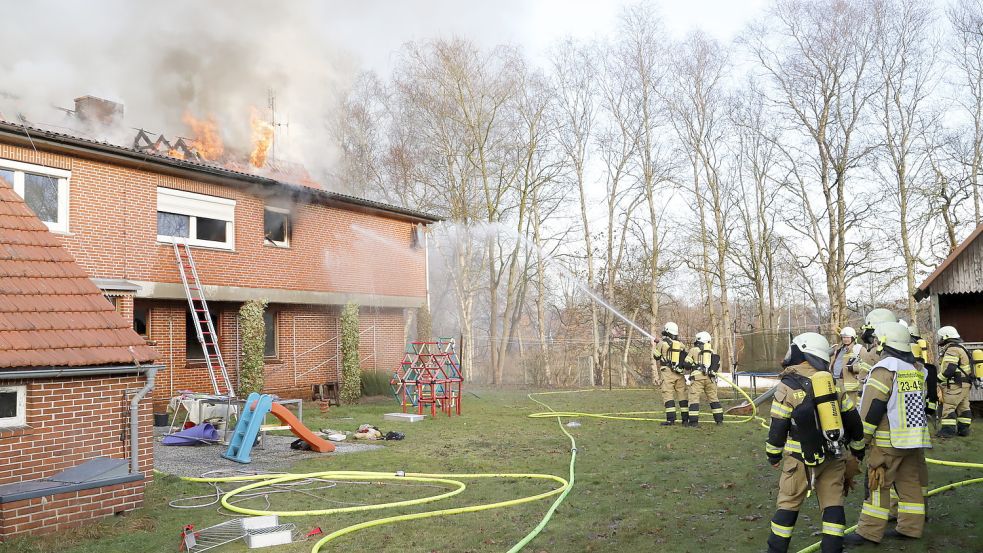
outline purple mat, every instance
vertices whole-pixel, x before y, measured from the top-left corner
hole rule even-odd
[[[215,427],[209,423],[203,423],[176,433],[165,436],[161,441],[162,445],[185,446],[190,446],[217,442],[219,438],[219,434]]]

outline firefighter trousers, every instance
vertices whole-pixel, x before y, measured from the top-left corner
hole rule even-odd
[[[787,552],[798,513],[809,492],[811,479],[822,511],[822,531],[821,552],[841,552],[843,548],[843,538],[845,531],[845,512],[843,506],[846,461],[839,459],[830,459],[814,467],[808,467],[802,462],[787,453],[781,465],[782,472],[779,481],[779,489],[776,512],[771,521],[771,533],[767,542],[769,553],[783,553]]]
[[[941,417],[941,434],[967,436],[972,422],[972,414],[969,399],[971,384],[964,383],[959,385],[954,384],[942,386],[944,396]]]
[[[913,538],[921,538],[924,529],[925,509],[923,477],[927,475],[924,469],[925,457],[923,449],[902,450],[872,446],[867,454],[868,472],[867,476],[868,494],[863,503],[860,518],[856,532],[868,540],[880,543],[888,523],[890,513],[892,487],[897,493],[897,532]]]
[[[689,419],[691,424],[698,423],[700,412],[700,400],[701,394],[705,395],[709,404],[714,420],[718,424],[723,424],[723,410],[718,398],[716,382],[712,379],[698,371],[693,371],[688,393],[688,401]]]
[[[676,411],[678,399],[678,407],[681,412],[681,416],[684,423],[688,422],[689,418],[686,385],[685,379],[683,375],[674,371],[667,367],[660,367],[661,388],[666,414],[666,422],[671,424],[675,422],[677,415]]]

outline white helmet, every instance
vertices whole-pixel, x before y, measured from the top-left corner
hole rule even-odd
[[[820,334],[812,332],[806,332],[797,336],[792,339],[792,345],[795,345],[802,353],[814,356],[828,364],[830,360],[830,345],[827,339]]]
[[[678,336],[678,327],[676,323],[670,321],[665,324],[663,332],[664,334],[668,334],[674,336]]]
[[[903,352],[911,352],[911,344],[909,331],[907,327],[898,322],[883,322],[876,325],[874,332],[881,346],[888,347],[896,351]]]
[[[907,328],[909,327],[909,324],[903,319],[898,319],[898,323],[902,325]]]
[[[702,331],[697,333],[695,337],[695,342],[699,342],[703,344],[709,344],[711,341],[711,336],[707,331]]]
[[[870,311],[865,318],[865,326],[872,328],[879,323],[888,322],[897,322],[898,319],[892,311],[885,308],[877,308]]]
[[[944,326],[939,329],[937,333],[938,342],[941,343],[951,340],[960,340],[961,338],[957,330],[952,326]]]
[[[840,337],[850,337],[856,340],[857,336],[856,330],[853,327],[847,326],[842,328],[840,332]]]
[[[912,338],[921,338],[920,333],[918,328],[916,324],[909,324],[908,327],[909,333]]]

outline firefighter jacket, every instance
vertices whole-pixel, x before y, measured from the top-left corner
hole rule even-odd
[[[962,345],[957,343],[948,343],[942,351],[940,355],[940,359],[938,379],[945,384],[960,386],[964,385],[968,386],[972,381],[974,375],[971,371],[970,358],[968,353]]]
[[[926,370],[896,357],[886,357],[874,365],[863,389],[860,408],[865,443],[892,450],[906,450],[931,447],[926,410]]]
[[[704,345],[702,348],[694,346],[689,350],[684,364],[686,369],[692,371],[691,376],[697,380],[708,378],[713,378],[719,370],[720,358],[718,354],[708,345]]]
[[[680,341],[667,338],[663,338],[659,343],[654,355],[655,360],[659,363],[660,367],[667,368],[675,372],[682,374],[685,360],[685,351],[684,346]]]
[[[778,463],[784,453],[809,465],[816,465],[823,462],[830,450],[820,428],[810,377],[818,371],[806,362],[786,368],[781,374],[781,380],[776,389],[771,408],[771,420],[765,453],[772,464]],[[854,403],[846,394],[838,393],[838,401],[844,428],[844,435],[853,450],[863,449],[863,428]]]
[[[857,376],[859,372],[858,363],[862,347],[860,343],[854,343],[848,346],[841,343],[834,348],[831,357],[830,369],[835,379],[842,381],[844,391],[851,392],[859,391],[860,385]]]

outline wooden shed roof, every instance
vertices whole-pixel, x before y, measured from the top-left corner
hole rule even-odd
[[[915,298],[921,300],[933,293],[944,294],[974,293],[983,292],[983,239],[978,239],[983,232],[983,224],[980,224],[939,266],[936,270],[927,277],[916,289]]]

